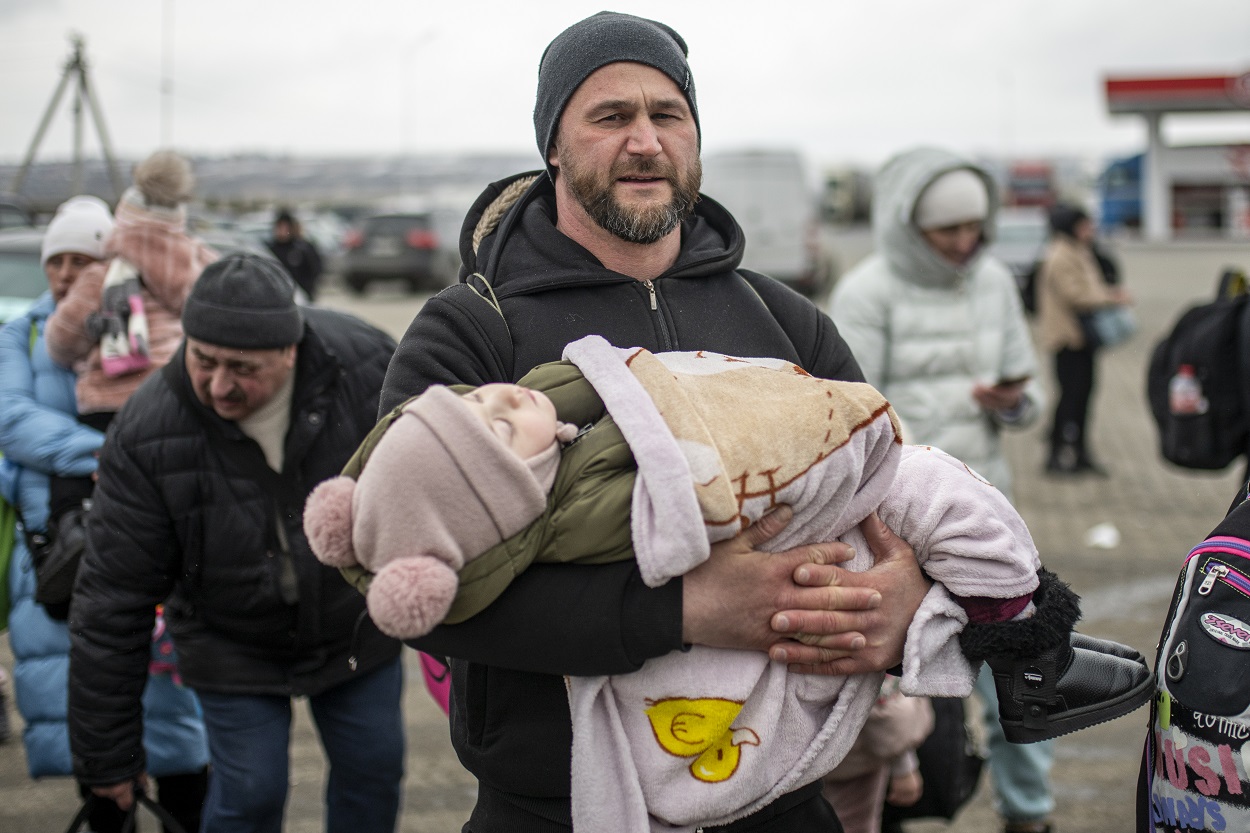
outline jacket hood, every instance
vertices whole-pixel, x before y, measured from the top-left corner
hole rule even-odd
[[[992,241],[999,202],[996,184],[987,172],[962,157],[937,148],[920,148],[892,157],[880,170],[875,178],[873,204],[873,226],[876,249],[884,257],[892,272],[900,278],[919,285],[950,286],[963,281],[976,267]],[[989,197],[989,204],[982,244],[966,264],[957,267],[940,257],[928,244],[913,219],[917,202],[924,189],[940,175],[959,168],[971,170],[984,181]]]
[[[488,186],[470,209],[462,226],[459,246],[461,259],[460,282],[467,282],[475,273],[485,278],[498,298],[578,285],[630,281],[634,278],[606,269],[592,253],[556,229],[555,186],[543,172],[535,171],[509,177]],[[738,268],[745,246],[744,233],[726,209],[711,199],[701,194],[693,215],[682,223],[682,246],[677,261],[662,277],[701,277]]]

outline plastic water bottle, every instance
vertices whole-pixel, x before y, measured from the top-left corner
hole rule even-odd
[[[1169,386],[1169,410],[1174,415],[1187,415],[1202,414],[1206,412],[1208,405],[1208,401],[1203,395],[1201,384],[1197,379],[1192,365],[1185,364],[1180,366],[1170,381]]]

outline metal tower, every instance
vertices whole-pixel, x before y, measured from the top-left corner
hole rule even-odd
[[[73,129],[73,171],[72,194],[82,193],[83,171],[83,116],[84,102],[90,111],[108,168],[115,199],[119,199],[122,191],[122,185],[103,119],[101,109],[95,97],[89,77],[87,62],[84,55],[84,41],[80,35],[74,34],[69,37],[74,50],[64,67],[59,83],[39,124],[23,161],[13,182],[12,191],[20,194],[27,173],[62,97],[72,81],[77,81],[72,104],[74,122]]]

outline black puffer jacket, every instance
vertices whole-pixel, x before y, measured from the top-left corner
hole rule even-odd
[[[554,191],[544,174],[529,187],[477,248],[474,233],[490,229],[498,206],[523,187],[522,176],[494,184],[477,201],[462,230],[462,281],[428,301],[408,328],[388,372],[381,405],[385,411],[432,384],[513,382],[538,364],[559,359],[564,345],[587,334],[600,334],[618,346],[641,346],[653,351],[709,349],[729,354],[785,358],[822,377],[862,381],[859,368],[830,320],[805,299],[772,279],[737,270],[743,250],[742,230],[723,208],[705,197],[682,229],[682,251],[671,270],[647,283],[605,269],[591,253],[555,229]],[[509,793],[506,803],[526,805],[533,812],[568,821],[571,727],[562,674],[614,674],[637,670],[646,659],[681,648],[681,581],[672,581],[658,589],[646,588],[633,561],[596,567],[536,565],[525,571],[490,608],[462,624],[441,627],[415,644],[464,661],[453,661],[452,740],[462,761],[487,790]],[[506,320],[470,286],[489,296],[482,279],[491,286]]]
[[[320,564],[309,550],[302,528],[303,501],[318,482],[337,475],[375,421],[380,385],[395,344],[389,336],[347,315],[310,308],[299,351],[283,473],[271,471],[258,444],[196,400],[184,367],[184,343],[163,371],[152,376],[121,409],[105,442],[89,525],[90,545],[80,566],[71,612],[70,732],[76,773],[88,784],[113,784],[143,771],[140,695],[146,678],[154,606],[164,600],[183,678],[192,688],[221,692],[296,696],[319,693],[398,656],[399,643],[382,635],[364,613],[364,598],[344,582],[338,571]],[[290,549],[284,549],[278,530],[278,518]]]

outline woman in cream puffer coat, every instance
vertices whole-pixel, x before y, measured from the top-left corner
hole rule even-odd
[[[862,369],[866,380],[883,392],[901,418],[908,442],[935,446],[959,458],[1011,497],[1011,474],[999,442],[1001,429],[1026,427],[1035,421],[1044,403],[1035,353],[1015,282],[1007,267],[987,254],[997,208],[996,188],[986,173],[944,150],[923,148],[897,156],[882,169],[875,182],[873,223],[876,251],[841,278],[832,296],[830,313]],[[942,174],[959,169],[971,170],[983,179],[989,199],[980,245],[966,262],[957,267],[934,250],[913,218],[922,192]],[[1025,379],[1018,407],[1012,411],[986,411],[974,396],[974,387]]]
[[[1015,281],[1007,267],[987,254],[998,208],[997,188],[988,174],[964,159],[938,148],[922,148],[899,154],[884,165],[874,183],[873,227],[876,251],[839,280],[831,300],[831,315],[862,369],[866,380],[884,393],[899,415],[907,442],[935,446],[959,458],[1011,498],[1011,471],[1000,444],[1000,431],[1033,425],[1045,406],[1037,359]],[[1055,804],[1047,778],[1053,755],[1052,741],[1021,745],[1007,742],[997,719],[996,691],[987,669],[983,668],[976,687],[984,702],[983,714],[998,809],[1009,830],[1044,830]],[[958,211],[930,223],[931,201],[939,179],[962,179],[966,186],[982,183],[975,200],[980,237],[973,239],[973,215]],[[961,229],[964,259],[957,265],[930,244],[946,222]],[[1003,409],[986,406],[1014,398],[1014,405]]]

